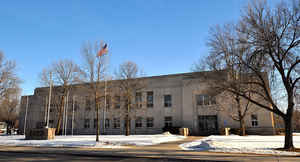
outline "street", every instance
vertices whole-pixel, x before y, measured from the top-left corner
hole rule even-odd
[[[142,158],[130,157],[126,157],[110,156],[112,157],[106,156],[92,156],[72,155],[53,154],[33,153],[12,152],[0,152],[0,161],[10,162],[17,161],[15,162],[36,161],[62,161],[67,162],[71,161],[75,162],[90,161],[95,161],[116,162],[182,162],[194,162],[198,161],[209,162],[213,162],[214,160],[213,161],[207,160],[197,160],[181,159],[177,159],[157,158]]]

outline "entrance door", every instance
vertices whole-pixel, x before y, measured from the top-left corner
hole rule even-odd
[[[210,115],[206,116],[198,116],[198,123],[199,131],[199,135],[205,135],[218,134],[218,129],[217,116],[215,115]]]

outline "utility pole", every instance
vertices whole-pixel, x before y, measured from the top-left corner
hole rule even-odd
[[[27,122],[27,117],[28,103],[28,96],[26,96],[26,106],[25,115],[24,128],[24,135],[26,132],[26,128],[27,124],[26,126]]]
[[[45,108],[44,112],[45,110],[44,117],[44,123],[48,122],[47,121],[47,106],[48,108],[47,101],[48,103],[47,98],[49,96],[45,96]]]
[[[50,84],[49,93],[49,97],[48,102],[49,100],[48,105],[48,113],[47,116],[48,114],[47,119],[47,123],[46,128],[49,128],[49,117],[51,105],[51,100],[52,86],[52,72],[50,72]]]

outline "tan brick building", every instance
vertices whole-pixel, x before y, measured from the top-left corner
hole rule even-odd
[[[184,127],[189,128],[192,134],[197,135],[218,134],[224,127],[235,128],[239,128],[239,123],[232,120],[229,115],[230,108],[228,99],[227,97],[225,102],[222,93],[216,97],[210,97],[208,92],[214,91],[209,86],[210,80],[203,76],[204,73],[217,77],[223,77],[227,75],[213,72],[196,72],[192,73],[184,73],[140,78],[146,81],[146,88],[136,93],[138,99],[142,101],[141,107],[133,112],[133,116],[131,122],[131,134],[150,134],[161,133],[164,126]],[[67,125],[67,134],[71,134],[73,128],[74,134],[95,134],[95,129],[96,119],[92,101],[84,86],[75,85],[73,89],[70,93],[69,102],[67,110],[68,113],[66,121]],[[49,86],[42,88],[36,88],[34,94],[30,96],[23,96],[21,101],[20,122],[20,131],[23,132],[24,128],[26,109],[26,102],[28,97],[28,104],[26,124],[26,129],[33,128],[45,121],[47,116],[46,109]],[[107,106],[104,114],[104,109],[100,109],[100,121],[101,133],[112,134],[124,134],[125,128],[125,122],[121,112],[123,104],[115,102],[107,98]],[[258,109],[253,105],[251,113],[247,116],[245,121],[247,132],[253,134],[273,134],[274,129],[273,118],[273,114],[262,109]],[[51,107],[50,118],[50,126],[56,126],[57,118],[57,113],[55,109]],[[109,81],[110,86],[118,83],[116,81]],[[217,107],[221,106],[222,110]]]

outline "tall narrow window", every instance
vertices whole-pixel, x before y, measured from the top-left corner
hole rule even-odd
[[[171,116],[167,116],[166,118],[165,116],[165,127],[172,127],[173,126],[172,121],[172,117]]]
[[[204,104],[204,100],[203,95],[196,95],[196,101],[197,105],[203,105]]]
[[[153,100],[154,102],[153,95],[153,91],[149,91],[148,93],[147,91],[147,107],[150,107],[148,108],[153,107]]]
[[[215,105],[216,103],[216,97],[215,96],[211,96],[210,99],[210,101],[211,105]]]
[[[203,95],[204,105],[209,105],[209,101],[210,99],[208,95]]]
[[[152,117],[147,117],[147,127],[150,128],[154,126],[154,118]]]
[[[164,106],[167,107],[171,107],[172,105],[172,96],[170,95],[164,95]]]
[[[135,100],[138,108],[141,108],[142,106],[142,93],[140,92],[136,92],[136,95]]]
[[[116,109],[120,108],[120,104],[121,100],[120,101],[120,96],[115,96],[115,108],[118,108]]]
[[[90,119],[84,119],[84,128],[90,128]]]
[[[75,100],[74,103],[74,111],[77,111],[79,109],[79,105],[77,100]]]
[[[91,102],[89,97],[87,95],[85,99],[86,106],[86,110],[91,110]]]
[[[109,119],[105,119],[105,128],[109,128],[110,126],[110,120]]]
[[[141,128],[142,126],[142,117],[137,117],[135,121],[135,127],[137,128]]]
[[[251,121],[252,127],[257,127],[258,125],[258,118],[256,114],[252,114],[251,117]]]
[[[49,125],[50,127],[54,127],[54,120],[49,120]]]
[[[114,118],[113,122],[115,123],[113,123],[114,125],[113,124],[114,128],[120,128],[120,118]]]
[[[97,119],[95,117],[94,122],[94,128],[97,128]]]
[[[110,107],[111,98],[108,94],[106,97],[106,108],[109,109]]]

